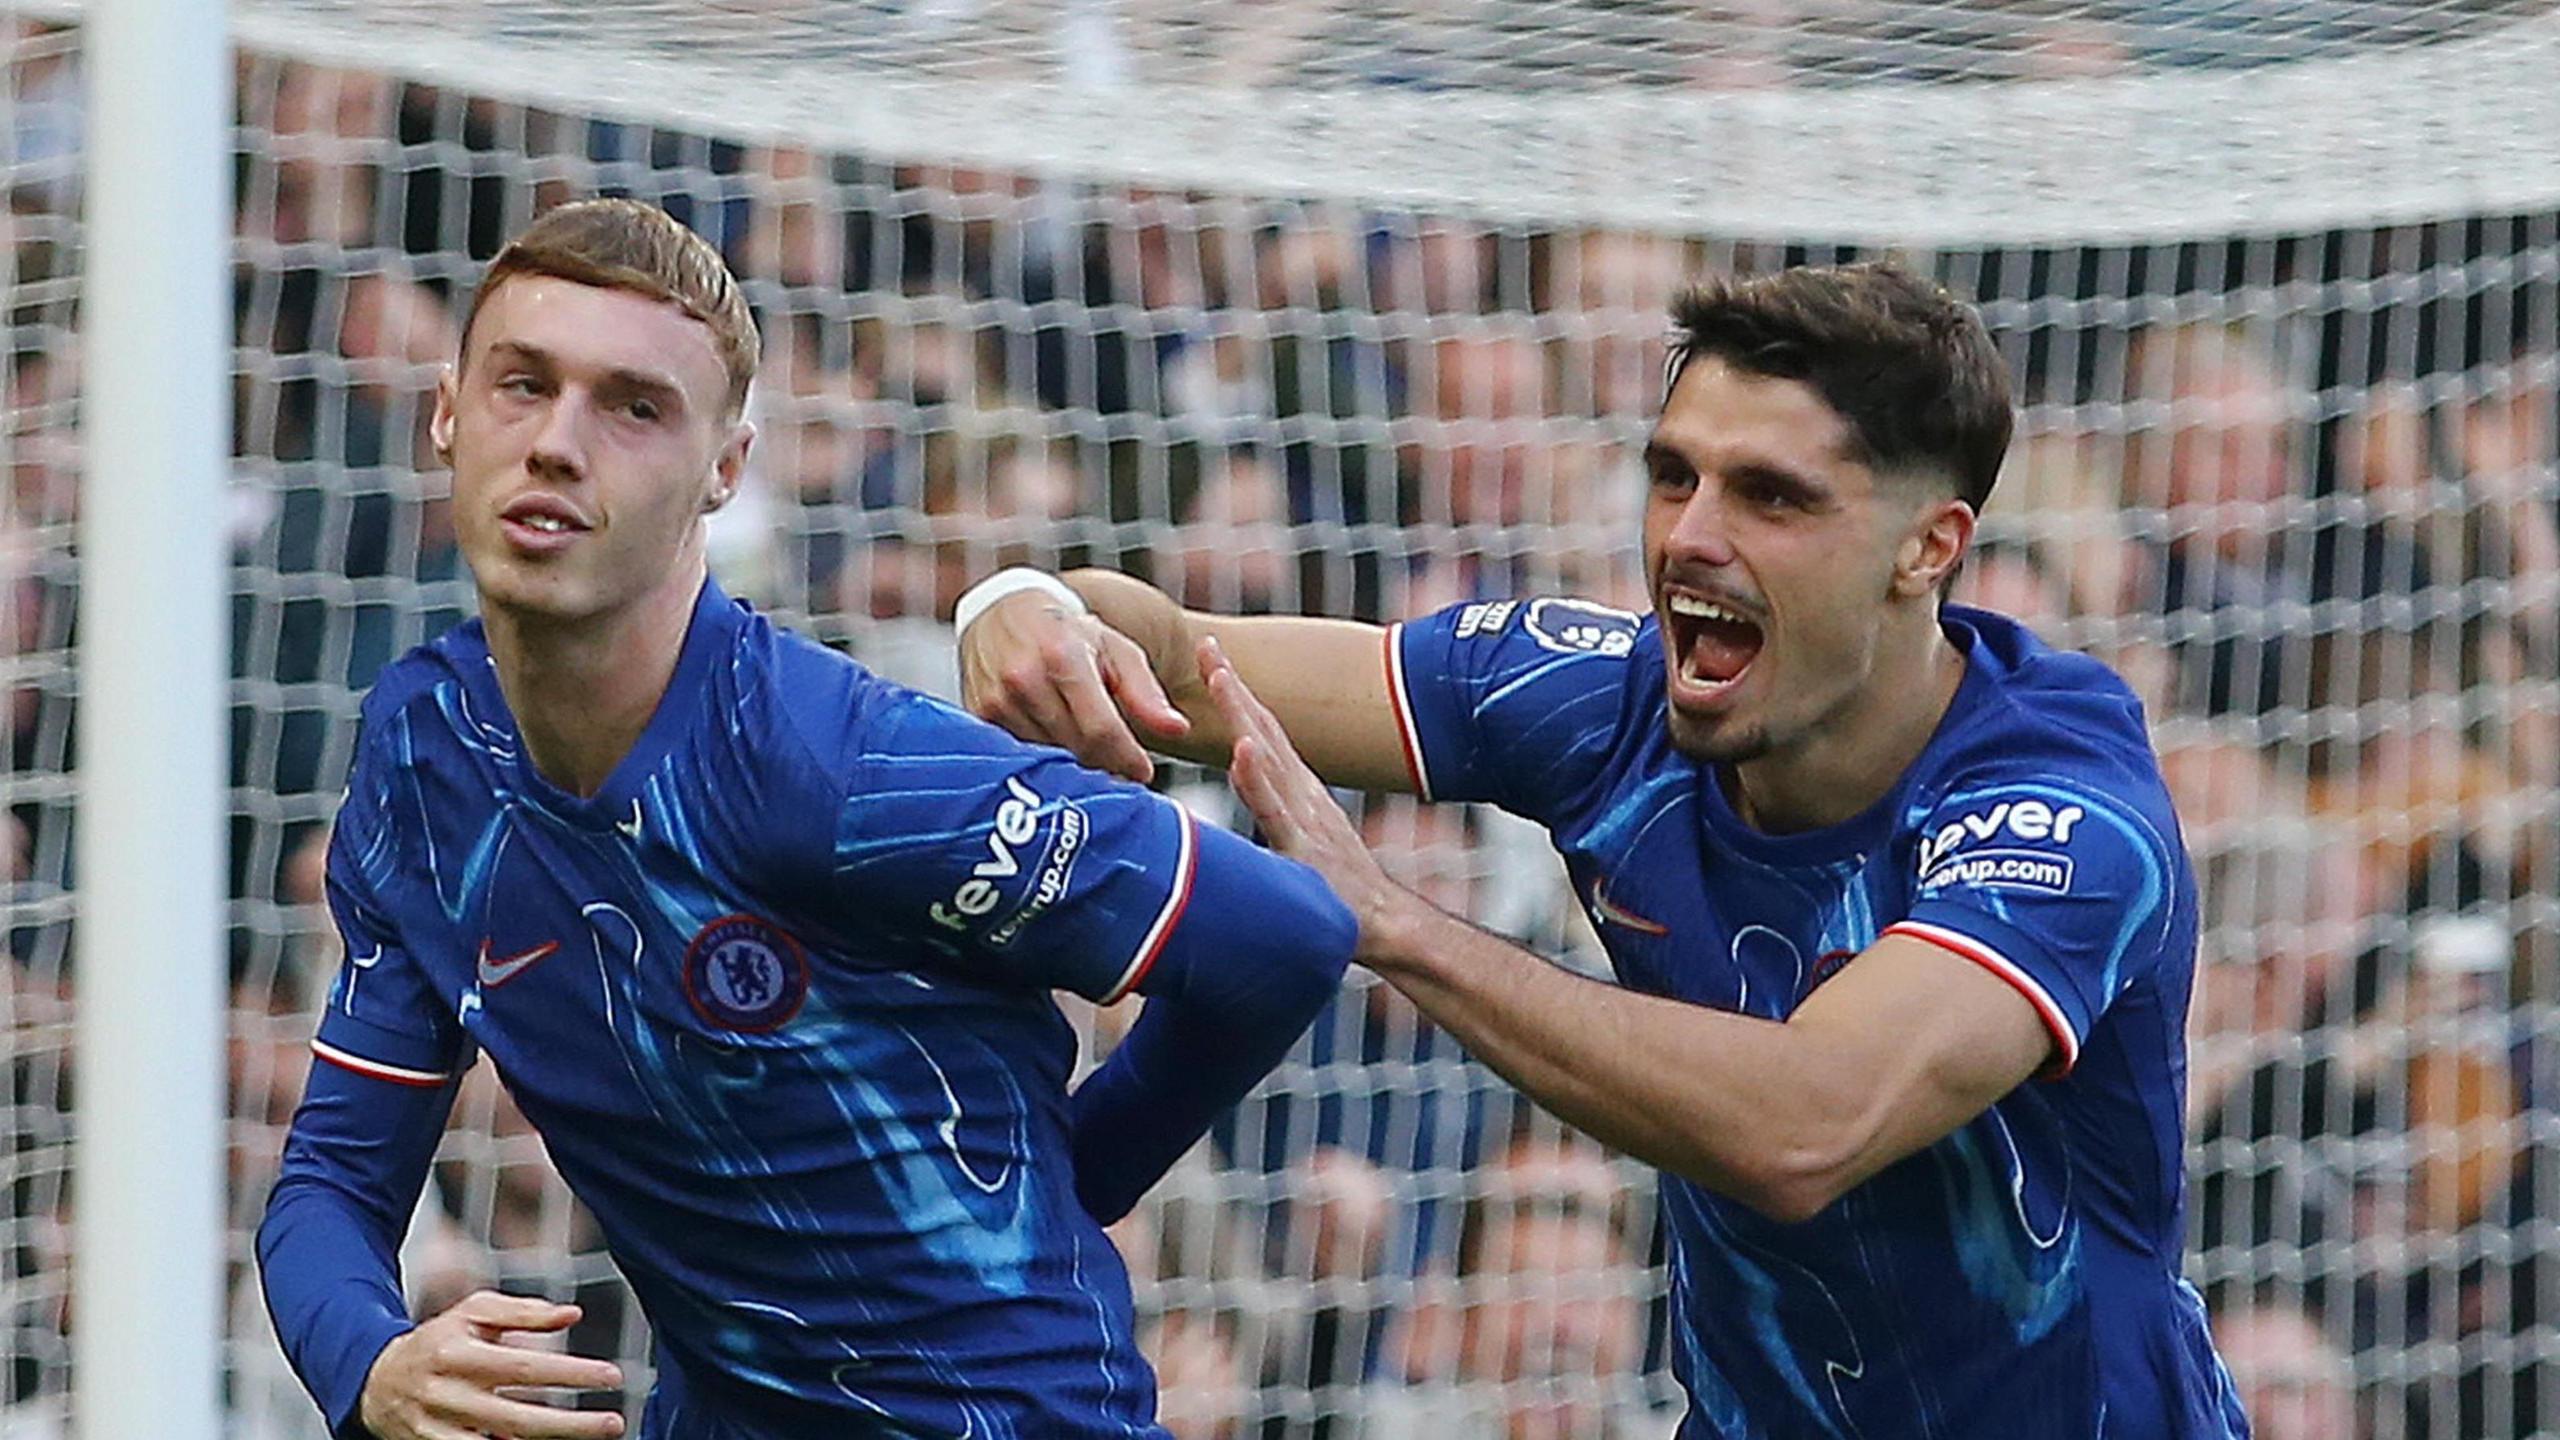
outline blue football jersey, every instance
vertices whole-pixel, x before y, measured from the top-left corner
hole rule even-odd
[[[329,891],[350,952],[313,1044],[322,1059],[384,1080],[436,1087],[486,1055],[599,1225],[654,1327],[661,1378],[644,1430],[679,1436],[1153,1436],[1154,1377],[1134,1344],[1128,1282],[1116,1251],[1079,1204],[1069,1163],[1067,1084],[1076,1049],[1053,988],[1108,1002],[1133,988],[1181,927],[1204,840],[1182,808],[873,677],[843,657],[777,629],[706,585],[667,694],[644,734],[596,795],[565,794],[528,764],[476,621],[401,660],[376,685],[332,848]]]
[[[1889,932],[1923,938],[1986,967],[2024,995],[2053,1034],[2055,1065],[1937,1143],[1886,1169],[1804,1224],[1784,1224],[1676,1176],[1662,1183],[1673,1279],[1674,1370],[1692,1400],[1683,1436],[1724,1440],[1968,1440],[1983,1436],[2132,1440],[2244,1436],[2247,1424],[2209,1340],[2200,1299],[2182,1278],[2184,1028],[2198,918],[2192,875],[2134,696],[2098,661],[2047,649],[2012,620],[1951,606],[1942,623],[1968,670],[1939,730],[1893,790],[1864,813],[1829,829],[1780,836],[1757,832],[1736,815],[1713,766],[1688,759],[1668,741],[1662,644],[1655,621],[1574,599],[1470,603],[1394,629],[1388,640],[1390,676],[1416,777],[1428,797],[1489,801],[1548,826],[1624,986],[1733,1012],[1781,1020],[1845,963]]]

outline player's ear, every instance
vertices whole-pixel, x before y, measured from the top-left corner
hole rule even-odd
[[[742,479],[756,433],[753,424],[741,420],[732,428],[715,460],[703,497],[702,510],[706,515],[722,508],[733,498]]]
[[[455,423],[455,402],[458,390],[458,378],[455,365],[448,364],[441,369],[437,379],[429,432],[434,452],[440,462],[450,466]]]
[[[1898,547],[1893,582],[1895,595],[1918,598],[1935,594],[1960,563],[1974,534],[1977,518],[1970,503],[1948,496],[1921,509]]]

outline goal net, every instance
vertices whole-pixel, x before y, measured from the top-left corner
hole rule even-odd
[[[319,904],[319,852],[371,676],[469,609],[424,418],[478,266],[542,206],[599,192],[657,200],[717,242],[747,281],[766,336],[753,479],[712,533],[724,583],[900,680],[948,694],[952,599],[1000,563],[1112,564],[1207,607],[1399,618],[1463,600],[1565,591],[1642,609],[1634,535],[1668,298],[1687,277],[1892,253],[1979,302],[2021,384],[2020,436],[1960,593],[2114,662],[2144,695],[2207,896],[2192,1045],[2191,1260],[2245,1387],[2321,1435],[2513,1437],[2560,1432],[2560,1054],[2560,483],[2560,11],[2548,0],[1254,0],[238,0],[232,644],[232,1418],[243,1435],[319,1432],[267,1334],[246,1259],[335,949]],[[1668,1434],[1666,1264],[1643,1168],[1574,1142],[1381,987],[1356,979],[1287,1065],[1120,1230],[1179,1436]],[[70,733],[81,426],[148,421],[81,413],[77,326],[85,96],[78,4],[7,6],[6,490],[0,492],[10,1033],[0,1433],[58,1434],[68,1385]],[[486,1283],[585,1303],[576,1345],[649,1381],[647,1335],[594,1231],[484,1068],[467,1085],[405,1261],[422,1310]],[[1496,813],[1381,801],[1360,822],[1393,870],[1448,907],[1578,968],[1604,967],[1541,836]],[[1214,775],[1167,781],[1206,815],[1233,821]],[[1098,1048],[1126,1017],[1085,1018]]]

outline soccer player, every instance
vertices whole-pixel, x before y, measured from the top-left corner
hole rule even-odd
[[[1126,770],[1142,734],[1173,752],[1225,764],[1274,846],[1321,869],[1361,921],[1358,956],[1538,1102],[1662,1171],[1674,1288],[1674,1367],[1691,1400],[1685,1437],[2228,1438],[2247,1429],[2181,1271],[2183,1038],[2197,926],[2193,879],[2133,694],[2097,661],[2047,649],[2014,621],[1942,602],[2002,459],[2013,423],[2005,369],[1972,311],[1896,268],[1851,266],[1707,285],[1678,301],[1670,387],[1650,443],[1643,545],[1652,616],[1559,598],[1469,603],[1385,631],[1339,621],[1204,616],[1123,577],[1083,571],[1067,590],[1007,596],[963,636],[964,677],[981,712]],[[1548,826],[1621,982],[1584,980],[1440,912],[1387,882],[1317,779],[1500,805]]]
[[[1314,872],[1193,822],[1175,805],[887,683],[744,610],[706,579],[703,522],[733,491],[752,437],[739,417],[758,349],[753,321],[716,251],[651,206],[603,200],[549,211],[494,260],[436,401],[432,437],[454,472],[454,513],[482,615],[387,669],[364,706],[362,740],[328,858],[328,896],[348,950],[257,1245],[278,1336],[340,1437],[618,1436],[622,1416],[533,1403],[518,1388],[616,1386],[614,1366],[509,1340],[568,1328],[575,1308],[484,1292],[415,1327],[400,1302],[394,1256],[463,1071],[485,1053],[602,1231],[655,1329],[658,1380],[640,1428],[648,1437],[1159,1436],[1124,1269],[1102,1230],[1269,1067],[1338,985],[1356,929]],[[1050,991],[1149,1001],[1109,1063],[1069,1095],[1074,1040]]]

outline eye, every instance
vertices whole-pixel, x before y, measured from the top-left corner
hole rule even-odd
[[[1737,481],[1736,490],[1744,501],[1764,511],[1779,512],[1802,512],[1811,509],[1811,497],[1798,485],[1776,477],[1745,475]]]
[[[644,424],[654,424],[661,418],[663,411],[658,402],[646,397],[634,397],[624,403],[624,412],[633,419]]]
[[[1667,457],[1654,459],[1649,462],[1649,483],[1655,491],[1670,495],[1683,495],[1695,490],[1698,480],[1696,472],[1685,464]]]
[[[496,387],[500,392],[510,395],[528,398],[540,394],[540,383],[534,376],[523,372],[510,372],[500,377]]]

